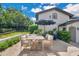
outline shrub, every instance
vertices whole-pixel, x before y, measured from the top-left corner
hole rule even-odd
[[[48,34],[53,35],[53,29],[52,31],[48,31]]]
[[[36,30],[32,33],[37,34],[41,34],[42,30],[40,29]]]
[[[7,42],[9,47],[17,43],[17,41],[18,43],[20,39],[18,38],[20,37],[16,37],[9,40],[6,40],[6,42]]]
[[[6,40],[7,44],[8,42],[8,47],[12,46],[14,43],[12,40]]]
[[[0,28],[0,33],[4,33],[14,31],[12,29],[4,28]]]
[[[8,40],[0,42],[0,51],[2,51],[15,44],[20,41],[19,37],[15,37],[13,38],[12,38]]]
[[[38,27],[36,24],[32,24],[31,26],[30,24],[28,31],[29,29],[30,33],[32,33],[39,28]]]
[[[41,34],[43,35],[41,36],[45,36],[43,37],[47,36],[45,35],[49,33],[45,32]]]
[[[8,44],[5,40],[4,42],[0,42],[0,51],[4,50],[8,48]]]
[[[58,37],[59,39],[64,41],[68,43],[72,40],[71,39],[70,32],[66,31],[58,31]]]

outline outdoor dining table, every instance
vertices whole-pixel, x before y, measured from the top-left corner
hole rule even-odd
[[[49,48],[52,44],[53,41],[52,40],[48,40],[52,38],[50,37],[49,39],[47,39],[40,35],[36,35],[30,34],[32,35],[24,35],[22,39],[23,45],[26,49],[28,45],[28,48],[31,50],[40,50],[44,51],[44,50]]]
[[[29,45],[31,46],[31,50],[36,50],[41,49],[42,50],[44,48],[42,42],[42,41],[46,39],[42,36],[38,35],[28,35],[26,38],[27,42],[29,39],[30,43],[29,41],[30,44]]]

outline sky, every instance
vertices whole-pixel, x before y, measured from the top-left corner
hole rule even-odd
[[[25,15],[26,15],[30,18],[35,21],[36,20],[35,15],[36,12],[38,12],[52,8],[57,7],[63,10],[73,14],[77,16],[79,16],[79,4],[75,3],[2,3],[2,7],[6,9],[7,8],[11,7],[16,9],[20,11],[21,9],[21,12]]]

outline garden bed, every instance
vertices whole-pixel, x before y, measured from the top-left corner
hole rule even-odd
[[[22,49],[21,44],[21,42],[18,42],[18,43],[10,47],[5,50],[0,52],[0,56],[16,56],[20,53]]]
[[[3,56],[10,56],[8,55],[12,56],[10,55],[14,56],[15,54],[15,56],[19,54],[21,50],[21,44],[20,39],[21,41],[20,36],[16,36],[14,37],[8,38],[5,40],[0,41],[0,55]]]

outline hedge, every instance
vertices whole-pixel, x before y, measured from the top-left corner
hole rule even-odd
[[[58,37],[59,39],[64,41],[68,43],[72,40],[71,39],[70,32],[66,31],[58,31]]]
[[[41,35],[42,34],[42,30],[40,29],[38,29],[36,30],[32,33],[37,34]]]
[[[15,38],[11,38],[11,39],[0,42],[0,51],[2,51],[6,49],[19,42],[20,40],[20,38],[18,37],[13,37]]]

